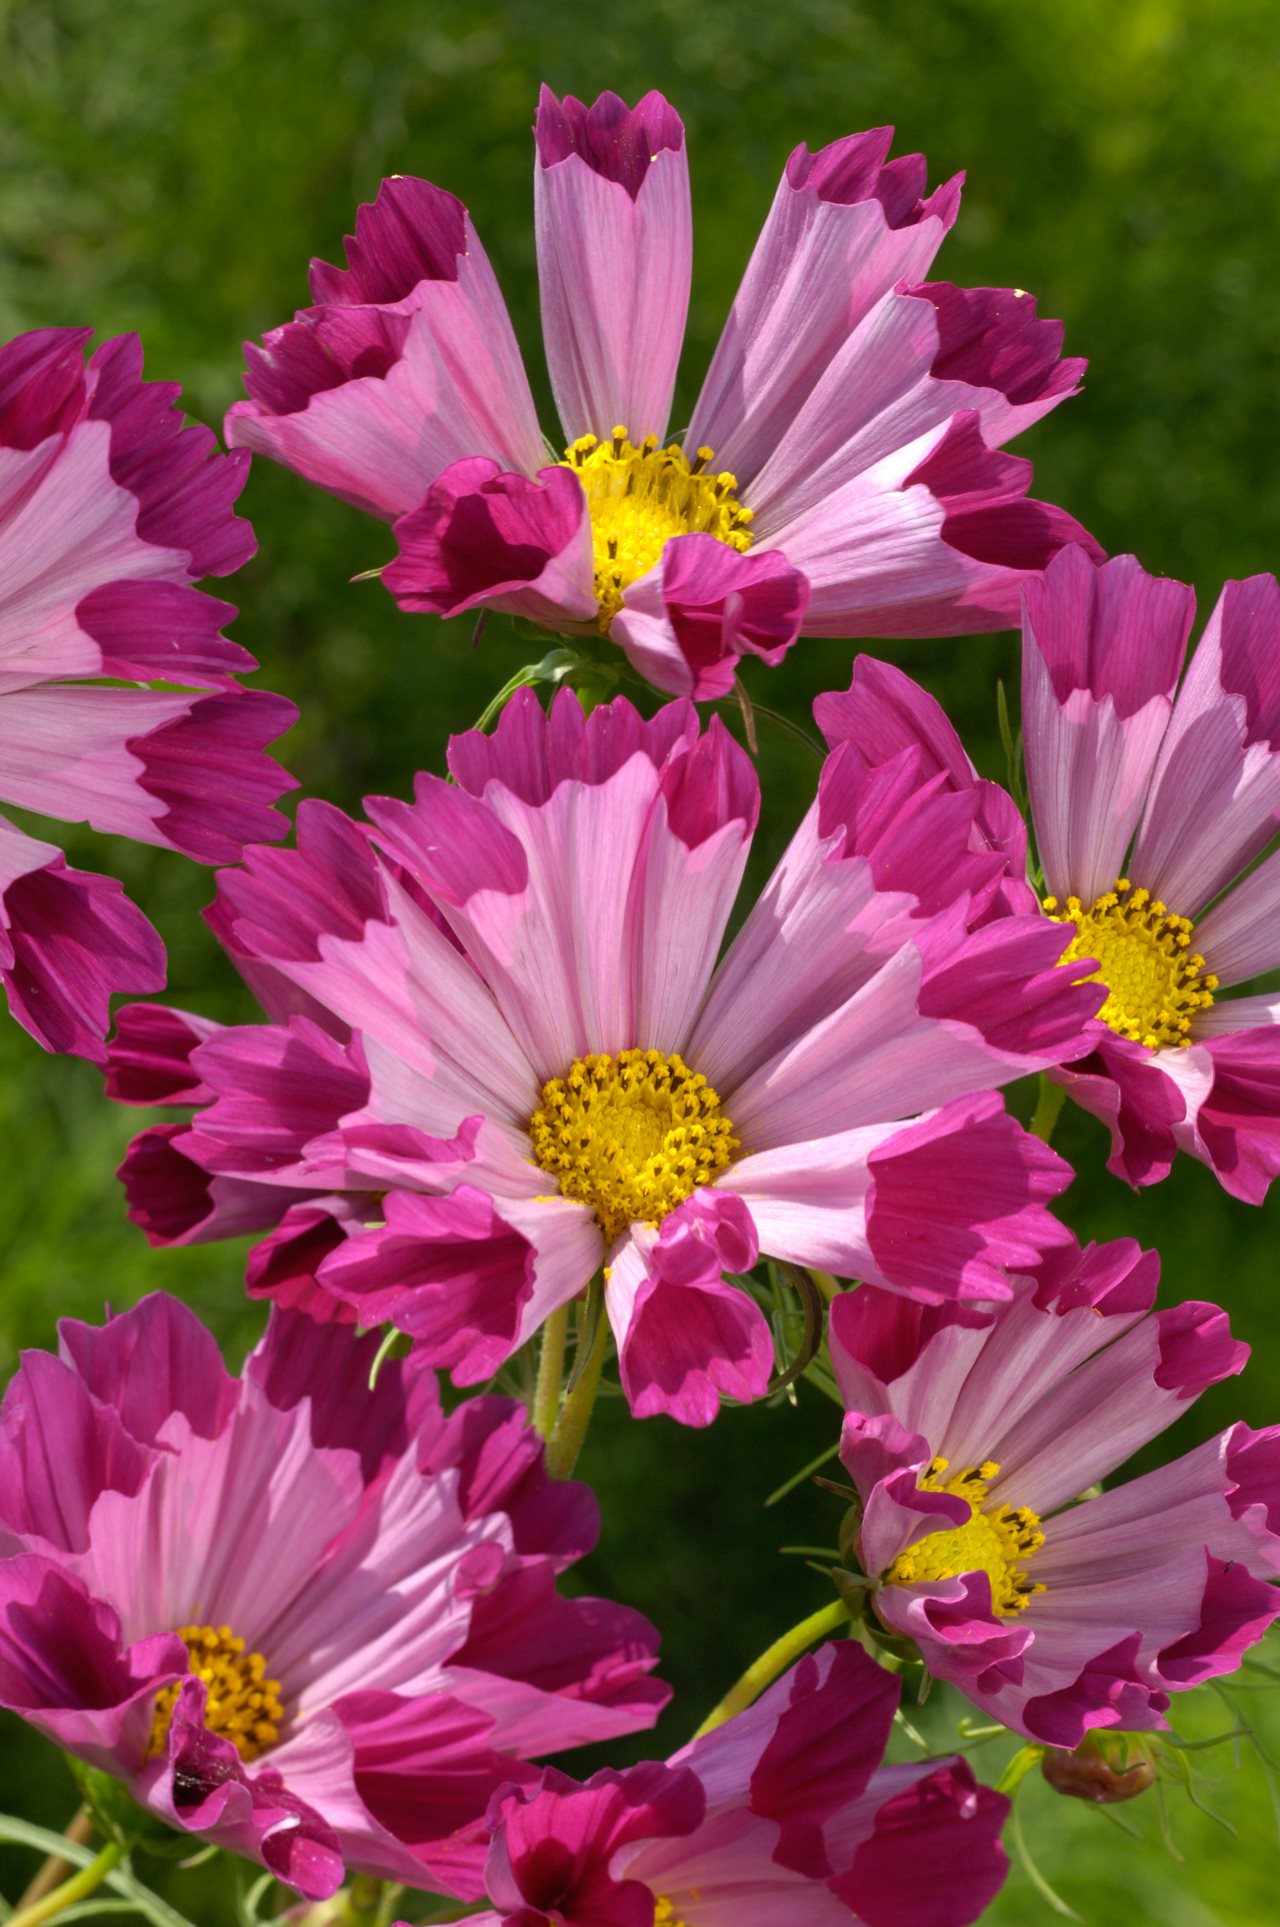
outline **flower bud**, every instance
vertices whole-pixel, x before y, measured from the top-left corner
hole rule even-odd
[[[1043,1778],[1060,1794],[1101,1804],[1114,1804],[1126,1801],[1146,1791],[1156,1779],[1157,1767],[1154,1744],[1143,1735],[1091,1732],[1073,1752],[1048,1749],[1042,1761]]]

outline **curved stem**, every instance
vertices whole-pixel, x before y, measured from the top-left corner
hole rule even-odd
[[[1010,1796],[1026,1775],[1038,1765],[1045,1755],[1046,1748],[1032,1743],[1022,1747],[1013,1755],[1006,1765],[997,1784],[997,1791]]]
[[[745,1672],[698,1728],[693,1738],[699,1738],[715,1729],[746,1708],[810,1646],[823,1637],[836,1633],[850,1622],[849,1611],[843,1600],[836,1600],[799,1623],[773,1643]]]
[[[19,1911],[32,1905],[54,1889],[74,1871],[75,1862],[51,1853],[22,1894],[18,1902]],[[81,1806],[66,1828],[64,1837],[71,1843],[87,1846],[93,1834],[93,1819],[87,1807]]]
[[[829,1305],[836,1297],[842,1295],[842,1287],[839,1281],[830,1273],[809,1267],[809,1275]]]
[[[1032,1134],[1049,1143],[1067,1094],[1064,1087],[1050,1079],[1043,1071],[1040,1075],[1038,1097],[1034,1113],[1029,1127]]]
[[[550,1476],[557,1479],[567,1479],[572,1475],[586,1434],[599,1389],[607,1349],[609,1329],[607,1319],[601,1314],[596,1323],[594,1335],[588,1325],[584,1330],[572,1377],[571,1388],[565,1398],[546,1446],[546,1468]],[[590,1344],[590,1352],[583,1358],[580,1347],[585,1344]]]
[[[110,1841],[92,1861],[78,1873],[35,1902],[10,1916],[9,1927],[39,1927],[39,1923],[50,1920],[93,1893],[125,1855],[125,1847],[117,1841]]]
[[[532,1421],[534,1428],[544,1440],[550,1440],[559,1409],[569,1312],[566,1304],[552,1312],[543,1324],[538,1370],[533,1402]]]

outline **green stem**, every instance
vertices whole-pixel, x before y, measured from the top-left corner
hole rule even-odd
[[[109,1841],[95,1859],[78,1873],[31,1905],[10,1916],[9,1927],[39,1927],[40,1923],[50,1920],[93,1893],[125,1855],[125,1847],[117,1841]]]
[[[17,1904],[19,1910],[30,1906],[53,1890],[74,1871],[75,1862],[61,1855],[51,1853],[22,1894]],[[67,1841],[82,1846],[87,1846],[93,1835],[94,1827],[92,1816],[86,1806],[81,1806],[66,1828],[64,1836]]]
[[[566,1304],[550,1314],[543,1325],[537,1378],[534,1395],[532,1421],[535,1429],[544,1440],[549,1440],[555,1426],[559,1407],[567,1336],[569,1311]]]
[[[810,1276],[828,1304],[841,1294],[842,1288],[838,1280],[830,1273],[809,1267]]]
[[[1063,1086],[1051,1080],[1045,1073],[1041,1072],[1037,1102],[1030,1126],[1031,1132],[1046,1143],[1050,1142],[1056,1123],[1065,1101],[1066,1092]]]
[[[1034,1769],[1045,1756],[1045,1747],[1029,1743],[1017,1751],[1006,1765],[997,1784],[997,1791],[1006,1795],[1011,1795],[1028,1773]]]
[[[354,1878],[345,1900],[341,1927],[369,1927],[383,1919],[383,1902],[385,1883],[379,1878],[358,1874]]]
[[[812,1644],[843,1629],[849,1622],[850,1615],[844,1601],[838,1600],[808,1617],[779,1638],[750,1666],[703,1722],[693,1738],[699,1738],[715,1729],[746,1708]]]
[[[575,1360],[572,1387],[566,1395],[548,1440],[546,1451],[546,1470],[555,1479],[568,1479],[572,1474],[587,1432],[599,1389],[606,1355],[609,1329],[607,1319],[601,1314],[592,1339],[589,1326],[585,1328],[579,1344],[592,1343],[588,1357]]]

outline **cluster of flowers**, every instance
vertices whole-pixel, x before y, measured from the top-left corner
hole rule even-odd
[[[545,339],[565,452],[548,453],[498,287],[462,204],[426,182],[397,177],[359,214],[345,269],[313,266],[313,304],[255,348],[227,436],[394,525],[384,584],[407,611],[505,610],[671,696],[655,712],[521,690],[406,800],[368,798],[364,821],[304,801],[291,850],[272,804],[289,781],[264,752],[292,710],[237,683],[250,663],[195,580],[237,568],[253,544],[231,509],[249,458],[178,422],[170,390],[142,382],[137,346],[54,329],[0,351],[0,794],[17,804],[224,863],[208,921],[267,1018],[233,1028],[157,1003],[126,1006],[106,1046],[110,994],[163,984],[159,939],[109,879],[70,871],[57,848],[0,827],[0,964],[13,1013],[45,1047],[98,1058],[116,1101],[189,1113],[141,1132],[121,1168],[133,1218],[156,1245],[258,1233],[247,1289],[271,1305],[267,1334],[237,1380],[191,1312],[160,1296],[23,1362],[0,1413],[0,1701],[169,1823],[248,1856],[313,1900],[356,1871],[485,1906],[511,1927],[781,1927],[794,1920],[942,1927],[974,1920],[1001,1883],[1004,1801],[955,1758],[882,1766],[898,1685],[854,1638],[826,1643],[668,1760],[577,1782],[533,1759],[650,1725],[664,1705],[654,1628],[627,1607],[556,1591],[598,1532],[594,1501],[567,1477],[610,1341],[631,1412],[700,1427],[775,1385],[775,1338],[750,1275],[763,1257],[813,1274],[830,1302],[829,1359],[843,1400],[849,1564],[827,1630],[854,1618],[1037,1746],[1073,1750],[1094,1730],[1164,1727],[1170,1694],[1233,1669],[1280,1609],[1280,1430],[1236,1425],[1162,1469],[1076,1502],[1248,1356],[1212,1304],[1154,1308],[1159,1260],[1129,1240],[1083,1249],[1050,1210],[1070,1167],[1004,1109],[1001,1087],[1035,1072],[1110,1126],[1112,1169],[1136,1185],[1166,1178],[1180,1148],[1253,1204],[1280,1170],[1280,1000],[1227,993],[1280,965],[1280,591],[1270,576],[1227,586],[1180,686],[1193,594],[1102,551],[1065,513],[1026,498],[1031,469],[999,446],[1075,391],[1081,370],[1028,295],[923,280],[960,202],[878,131],[792,155],[683,440],[665,440],[689,289],[691,234],[684,129],[667,102],[543,98],[536,123],[536,219]],[[975,769],[937,702],[898,669],[866,656],[814,712],[827,744],[811,808],[726,948],[760,805],[752,758],[696,705],[731,691],[744,655],[778,664],[799,637],[962,634],[1021,621],[1029,817]],[[479,1386],[542,1334],[537,1410],[488,1394],[443,1409],[436,1372]],[[566,1318],[578,1307],[581,1357],[562,1394]],[[371,1326],[412,1341],[388,1359]]]

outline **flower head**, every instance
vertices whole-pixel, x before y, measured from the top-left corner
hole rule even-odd
[[[1028,785],[1044,881],[1044,910],[1071,936],[1067,955],[1092,958],[1108,994],[1095,1027],[1096,1050],[1060,1078],[1072,1097],[1110,1126],[1113,1170],[1138,1185],[1166,1177],[1178,1147],[1207,1164],[1233,1195],[1260,1203],[1280,1167],[1280,1005],[1273,994],[1229,994],[1280,965],[1280,856],[1262,856],[1280,826],[1280,710],[1275,665],[1280,642],[1280,589],[1271,575],[1227,584],[1178,688],[1195,599],[1187,585],[1147,575],[1132,557],[1117,557],[1100,571],[1072,550],[1027,590],[1024,624],[1024,725]]]
[[[1157,1471],[1089,1497],[1091,1487],[1174,1421],[1206,1386],[1243,1368],[1248,1348],[1231,1338],[1224,1312],[1195,1302],[1154,1313],[1158,1260],[1124,1240],[1085,1250],[1059,1249],[999,1307],[920,1307],[871,1287],[839,1298],[832,1308],[832,1360],[847,1409],[840,1454],[861,1499],[858,1562],[875,1583],[873,1610],[888,1631],[915,1642],[930,1672],[952,1681],[991,1716],[1038,1742],[1071,1749],[1094,1728],[1160,1729],[1172,1693],[1232,1670],[1280,1610],[1273,1578],[1280,1573],[1280,1427],[1256,1433],[1242,1423]]]
[[[1090,539],[1062,512],[1026,499],[1031,465],[994,451],[1077,389],[1083,362],[1060,359],[1061,325],[1038,319],[1032,296],[923,280],[959,206],[958,178],[927,195],[923,156],[888,159],[891,128],[792,153],[683,438],[667,437],[689,294],[693,240],[684,126],[657,92],[630,108],[610,93],[588,106],[543,90],[535,127],[535,215],[544,337],[564,449],[550,465],[505,304],[463,204],[420,179],[395,177],[358,214],[345,270],[312,264],[313,306],[248,350],[248,399],[230,410],[227,435],[394,524],[399,552],[382,577],[404,609],[449,614],[480,606],[513,612],[564,634],[606,634],[659,689],[703,699],[725,694],[744,653],[776,664],[798,636],[959,634],[1011,624],[1021,583],[1067,541]]]
[[[550,1769],[538,1783],[498,1794],[491,1805],[486,1887],[495,1911],[476,1917],[482,1927],[731,1927],[846,1927],[852,1918],[875,1927],[928,1920],[929,1927],[961,1927],[976,1919],[1001,1886],[1007,1868],[998,1835],[1009,1803],[976,1781],[959,1758],[897,1768],[879,1765],[891,1728],[899,1687],[854,1642],[840,1642],[804,1659],[748,1710],[664,1762],[598,1774],[583,1786]]]
[[[44,815],[179,850],[207,864],[237,860],[245,841],[280,836],[287,822],[270,806],[291,781],[263,750],[295,716],[291,703],[237,685],[254,660],[218,632],[235,610],[192,587],[201,576],[230,574],[254,552],[252,532],[232,511],[247,471],[246,457],[220,453],[209,430],[181,422],[173,386],[143,382],[141,347],[134,336],[105,341],[84,361],[89,329],[50,329],[20,336],[0,349],[0,800]],[[47,1048],[101,1059],[112,991],[157,989],[164,982],[164,953],[157,934],[111,879],[68,869],[62,851],[0,819],[0,972],[13,1014]]]
[[[254,1262],[253,1288],[341,1300],[365,1324],[389,1317],[463,1384],[486,1378],[601,1269],[632,1409],[708,1424],[722,1395],[760,1397],[774,1368],[770,1328],[753,1298],[727,1277],[748,1272],[761,1252],[935,1299],[1001,1297],[1006,1265],[1024,1266],[1063,1234],[1044,1209],[1067,1168],[1005,1115],[992,1087],[1079,1049],[1100,992],[1057,963],[1060,936],[1040,915],[985,917],[1007,877],[1004,853],[972,846],[973,801],[943,794],[912,753],[870,776],[844,751],[826,761],[814,804],[722,962],[715,963],[757,819],[755,771],[717,720],[703,733],[691,705],[675,702],[646,723],[622,700],[585,715],[567,691],[546,715],[525,691],[490,737],[470,733],[451,744],[452,783],[421,776],[414,803],[370,799],[371,829],[303,812],[297,854],[266,853],[227,878],[215,922],[277,1022],[213,1034],[175,1013],[126,1016],[112,1078],[117,1095],[204,1102],[190,1130],[168,1125],[142,1138],[124,1168],[136,1216],[162,1241],[284,1221]]]
[[[1208,1165],[1230,1193],[1260,1203],[1280,1166],[1280,1004],[1273,994],[1231,994],[1280,965],[1280,854],[1263,855],[1280,825],[1280,710],[1275,699],[1274,657],[1280,644],[1280,589],[1269,575],[1227,585],[1178,689],[1195,598],[1187,585],[1147,575],[1132,557],[1116,557],[1097,570],[1081,552],[1070,549],[1025,591],[1023,719],[1027,782],[1043,883],[1034,896],[1024,879],[1027,836],[1005,793],[977,779],[954,731],[933,699],[890,665],[859,659],[849,691],[820,698],[816,709],[830,744],[845,745],[870,771],[912,748],[946,788],[975,799],[975,846],[1005,849],[1011,873],[992,915],[1038,906],[1064,937],[1064,960],[1089,967],[1105,998],[1090,1029],[1093,1048],[1050,1074],[1112,1130],[1111,1170],[1140,1186],[1166,1177],[1179,1147]]]
[[[258,1860],[310,1898],[334,1893],[348,1868],[465,1895],[479,1892],[483,1808],[497,1785],[530,1777],[527,1757],[649,1725],[667,1696],[650,1678],[657,1637],[640,1615],[600,1600],[559,1598],[556,1576],[595,1543],[597,1514],[585,1487],[549,1484],[522,1409],[501,1398],[478,1398],[445,1419],[431,1373],[390,1362],[369,1391],[374,1344],[341,1327],[278,1311],[240,1380],[226,1374],[209,1333],[175,1300],[155,1296],[100,1329],[64,1322],[61,1355],[28,1354],[0,1414],[0,1701],[75,1756],[124,1780],[137,1802],[172,1825]]]

